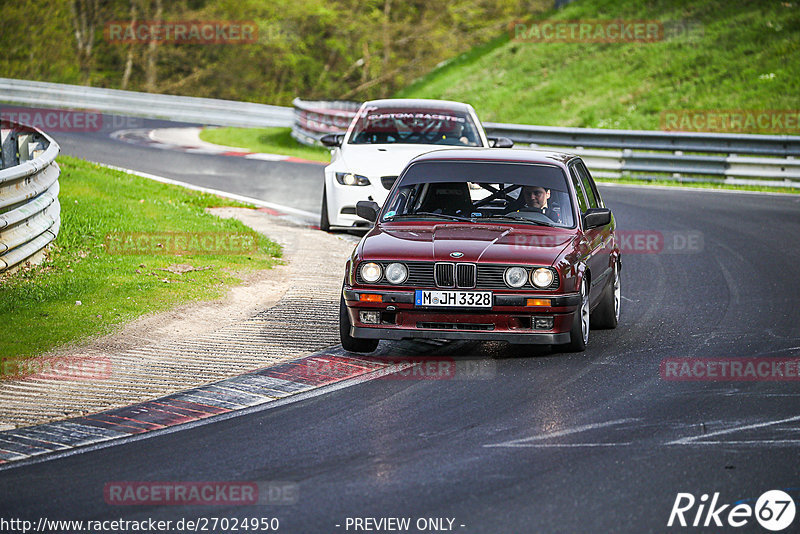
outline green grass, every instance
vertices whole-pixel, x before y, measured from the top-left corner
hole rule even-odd
[[[547,13],[538,18],[571,20],[622,19],[655,19],[667,25],[677,22],[687,23],[688,35],[676,36],[654,43],[537,43],[512,41],[508,35],[456,58],[401,91],[395,96],[411,98],[440,98],[472,103],[483,121],[560,126],[659,130],[663,110],[800,110],[800,10],[797,2],[761,2],[742,0],[579,0],[556,12]],[[755,130],[751,133],[774,133]]]
[[[613,183],[635,185],[653,185],[658,186],[681,187],[742,191],[767,192],[789,194],[800,194],[800,188],[794,187],[783,187],[752,185],[727,184],[716,182],[683,182],[675,180],[661,179],[646,180],[633,178],[622,177],[620,178],[596,178],[597,183]]]
[[[205,129],[200,133],[200,138],[207,142],[228,146],[240,147],[253,152],[267,153],[285,155],[315,161],[330,163],[330,151],[322,147],[309,147],[301,144],[291,137],[291,128],[241,128],[225,127]]]
[[[273,267],[282,252],[279,245],[254,232],[236,220],[219,218],[204,211],[207,206],[244,206],[237,202],[152,181],[109,169],[71,157],[61,156],[58,160],[61,166],[60,195],[62,223],[60,232],[45,264],[0,277],[0,306],[4,335],[0,336],[0,354],[4,358],[28,357],[95,335],[107,333],[141,315],[168,309],[182,303],[212,299],[222,296],[227,288],[240,282],[240,273]],[[210,254],[196,253],[181,256],[166,254],[156,246],[148,247],[148,252],[135,255],[112,253],[107,245],[110,236],[138,233],[158,234],[167,232],[179,233],[188,237],[204,234],[223,235],[244,234],[258,244],[246,253],[224,253],[213,247]],[[199,270],[179,274],[163,269],[185,263]]]

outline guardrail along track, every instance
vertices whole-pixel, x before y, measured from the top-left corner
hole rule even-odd
[[[60,206],[58,200],[60,170],[55,160],[59,152],[59,146],[54,140],[39,130],[16,124],[4,123],[0,133],[2,144],[2,166],[0,170],[0,273],[27,261],[36,262],[40,258],[44,248],[57,237],[60,225]]]
[[[320,137],[329,133],[341,133],[345,132],[361,104],[357,102],[343,101],[304,101],[296,97],[293,102],[294,108],[294,121],[292,125],[292,136],[301,143],[308,145],[318,145]]]
[[[0,78],[0,100],[34,106],[91,110],[104,113],[164,119],[173,121],[226,126],[250,127],[291,126],[293,119],[292,108],[237,101],[158,94],[52,83]]]
[[[572,128],[494,123],[483,123],[489,137],[509,137],[518,147],[553,148],[581,155],[596,177],[615,178],[626,177],[653,180],[706,181],[737,184],[800,187],[800,140],[800,136],[780,135],[758,135]],[[304,101],[296,98],[293,103],[295,111],[292,135],[303,144],[318,144],[321,136],[330,133],[343,133],[356,113],[360,104],[356,102],[344,102]]]
[[[491,137],[509,137],[519,146],[555,148],[582,156],[596,177],[715,182],[737,184],[800,187],[800,136],[782,135],[758,135],[572,128],[494,123],[483,123]],[[246,127],[291,126],[293,137],[303,144],[318,144],[322,134],[344,132],[358,109],[359,102],[293,100],[293,108],[224,100],[147,93],[0,78],[0,100],[36,106],[89,109],[107,113],[156,118],[213,125]]]

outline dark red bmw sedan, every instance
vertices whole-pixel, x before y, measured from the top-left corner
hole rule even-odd
[[[375,202],[358,202],[357,214],[376,223],[355,249],[347,263],[340,307],[340,331],[343,348],[355,352],[372,352],[380,339],[430,338],[437,339],[505,340],[509,342],[562,345],[564,350],[583,351],[588,343],[590,328],[615,328],[620,314],[620,251],[615,234],[615,220],[610,210],[605,207],[593,180],[579,156],[531,150],[493,149],[431,151],[412,160],[397,179],[382,209]]]

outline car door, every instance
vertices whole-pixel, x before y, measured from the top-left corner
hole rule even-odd
[[[586,266],[591,273],[590,296],[590,307],[594,306],[601,293],[602,285],[604,278],[603,274],[607,267],[607,258],[604,252],[603,228],[584,229],[583,216],[580,223],[583,233],[581,244],[582,255]],[[581,216],[590,208],[597,207],[597,197],[592,194],[587,194],[584,176],[581,168],[584,164],[578,158],[569,164],[570,177],[575,189]]]
[[[592,296],[598,298],[602,296],[602,291],[611,280],[613,272],[613,261],[612,257],[613,245],[612,235],[614,222],[613,218],[608,225],[588,230],[587,235],[592,247],[592,257],[589,263],[592,273]],[[605,207],[594,182],[588,170],[582,161],[578,160],[575,165],[589,208],[601,208]]]

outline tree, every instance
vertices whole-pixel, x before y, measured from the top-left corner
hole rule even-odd
[[[92,67],[95,33],[95,29],[99,16],[99,0],[72,0],[70,5],[71,9],[73,26],[77,49],[79,66],[82,78],[82,83],[88,86]]]
[[[152,38],[148,44],[146,55],[146,69],[145,67],[146,78],[145,87],[148,92],[157,92],[157,73],[158,43]],[[163,15],[163,9],[162,0],[155,0],[155,4],[153,20],[156,22],[162,21]]]
[[[121,83],[121,89],[127,89],[132,71],[133,66],[134,44],[132,41],[129,45]],[[136,25],[137,17],[136,0],[130,0],[130,26],[132,30]]]

